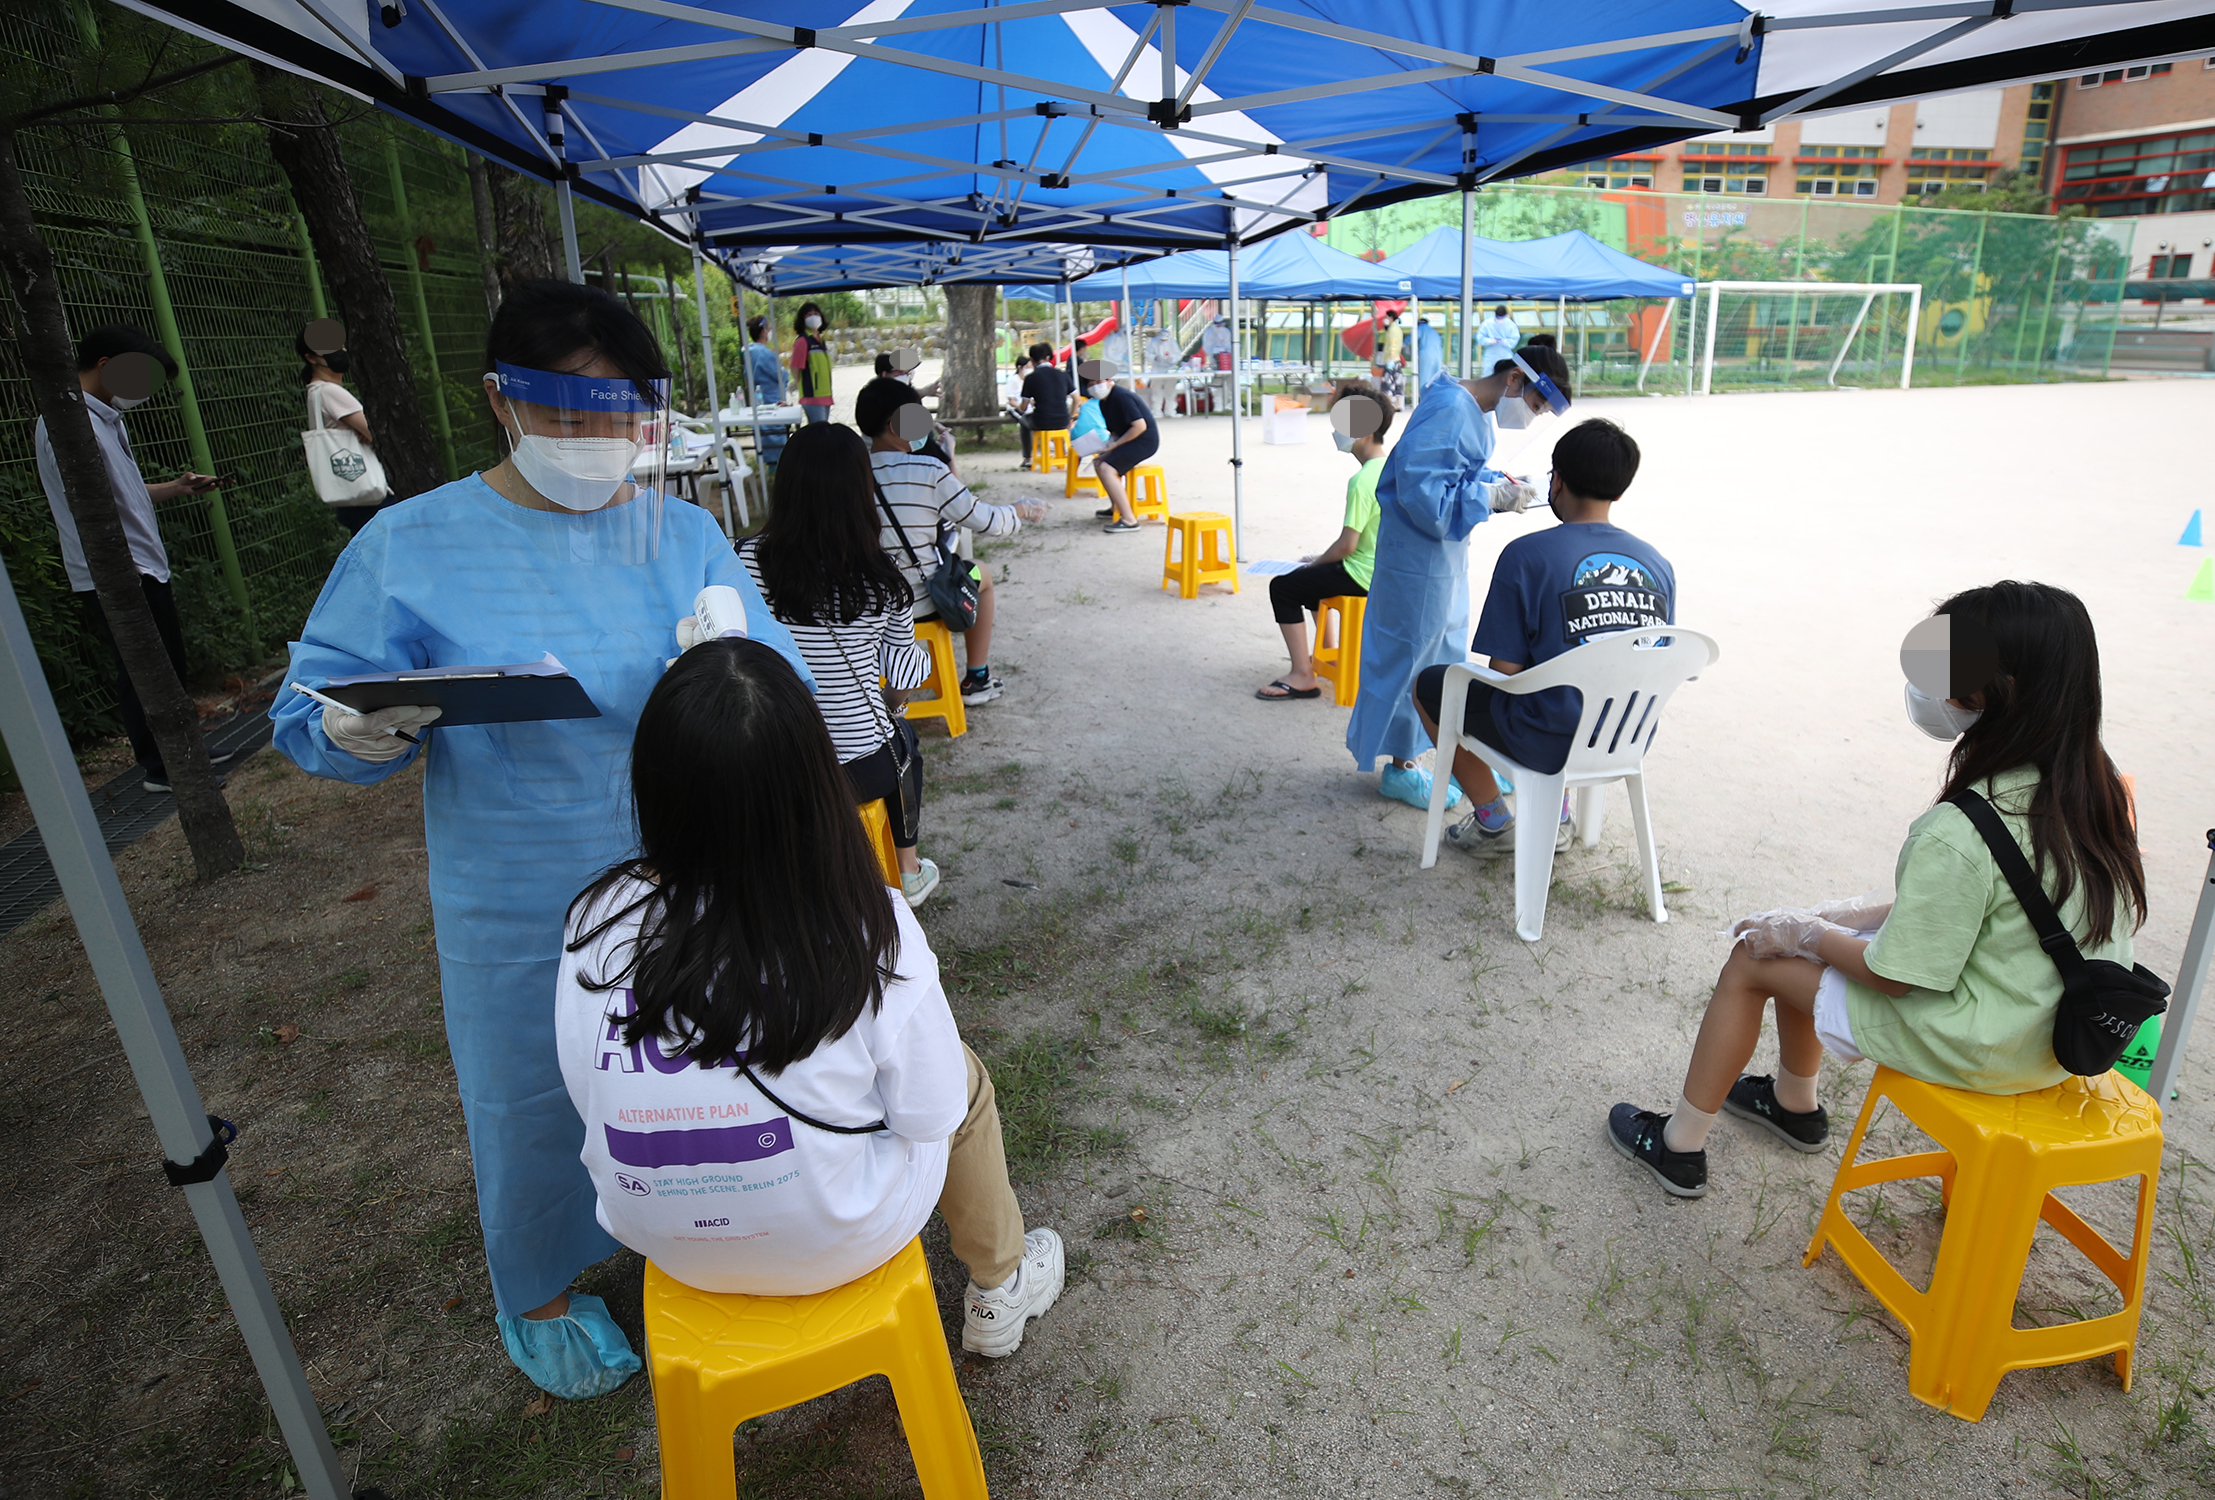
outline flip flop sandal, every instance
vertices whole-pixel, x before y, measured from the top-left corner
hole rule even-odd
[[[1256,690],[1255,695],[1258,700],[1269,701],[1307,700],[1318,698],[1322,691],[1319,687],[1307,690],[1295,689],[1281,679],[1272,683],[1268,686],[1282,691],[1272,692],[1267,689]]]

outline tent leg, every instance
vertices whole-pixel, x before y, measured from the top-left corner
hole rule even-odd
[[[1228,288],[1232,325],[1231,418],[1233,482],[1234,486],[1234,555],[1241,563],[1247,559],[1243,521],[1243,443],[1242,420],[1243,411],[1242,366],[1239,332],[1238,240],[1234,236],[1226,242],[1228,269]]]
[[[746,292],[744,284],[734,276],[732,282],[738,313],[738,329],[740,337],[742,386],[749,408],[749,418],[755,446],[754,468],[758,481],[759,495],[766,515],[770,502],[769,478],[764,437],[759,415],[760,398],[751,380]],[[750,526],[751,517],[742,511],[742,521]],[[765,295],[765,315],[768,309],[768,300]],[[765,334],[772,331],[765,326]]]
[[[6,725],[6,744],[164,1156],[172,1162],[193,1162],[211,1145],[213,1132],[129,909],[5,567],[0,564],[0,725]],[[185,1195],[293,1459],[299,1480],[312,1500],[346,1500],[350,1490],[225,1170],[210,1180],[185,1186]]]
[[[692,248],[696,306],[703,359],[704,375],[710,410],[711,433],[721,487],[724,530],[727,536],[735,534],[731,511],[733,485],[723,444],[723,428],[712,337],[705,288],[705,260],[696,240]],[[739,500],[741,523],[751,525],[745,501],[742,495]]]
[[[2159,1103],[2168,1100],[2197,1009],[2209,967],[2211,949],[2215,949],[2215,837],[2209,840],[2211,859],[2194,914],[2174,990],[2169,1014],[2165,1017],[2147,1089]]]
[[[1664,300],[1664,314],[1653,338],[1647,346],[1637,381],[1637,390],[1643,391],[1649,369],[1667,331],[1674,304],[1674,299]]]
[[[1474,191],[1466,189],[1462,192],[1462,235],[1461,239],[1459,361],[1460,377],[1466,379],[1472,378],[1473,298],[1473,237]]]

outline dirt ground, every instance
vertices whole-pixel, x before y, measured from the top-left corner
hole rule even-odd
[[[1284,665],[1261,577],[1185,602],[1158,589],[1161,536],[1102,537],[1084,500],[982,555],[997,569],[1003,697],[952,744],[928,729],[924,847],[948,879],[923,913],[963,1027],[996,1072],[1026,1215],[1064,1233],[1071,1287],[1011,1361],[955,1360],[1001,1496],[2202,1495],[2215,1488],[2208,1329],[2215,1316],[2214,1068],[2188,1058],[2168,1133],[2134,1387],[2125,1394],[2107,1361],[2009,1375],[1984,1421],[1967,1425],[1907,1395],[1905,1335],[1833,1256],[1799,1266],[1843,1143],[1807,1157],[1723,1120],[1709,1142],[1716,1188],[1699,1203],[1669,1201],[1602,1141],[1611,1102],[1669,1105],[1732,917],[1751,908],[1885,887],[1905,825],[1931,801],[1944,751],[1903,723],[1896,652],[1903,631],[1945,592],[2005,576],[2042,578],[2082,593],[2103,633],[2109,750],[2136,782],[2153,908],[2138,956],[2172,977],[2206,858],[2215,607],[2183,597],[2199,557],[2176,539],[2204,492],[2205,386],[2185,382],[1592,401],[1645,445],[1646,471],[1616,515],[1675,561],[1682,622],[1720,640],[1722,660],[1675,698],[1648,767],[1671,920],[1645,912],[1620,791],[1600,848],[1560,858],[1543,942],[1514,937],[1509,872],[1447,855],[1418,871],[1421,819],[1351,770],[1341,709],[1251,698]],[[118,861],[207,1107],[242,1124],[230,1172],[349,1468],[394,1496],[654,1494],[652,1405],[644,1388],[539,1412],[494,1334],[439,1007],[415,775],[369,789],[308,780],[265,751],[230,781],[256,868],[196,887],[173,824]],[[61,907],[0,942],[16,1001],[0,1019],[5,1086],[30,1146],[6,1163],[0,1496],[281,1496],[290,1471],[183,1204],[159,1182],[156,1148]],[[742,1495],[875,1498],[916,1492],[891,1401],[876,1380],[741,1431]],[[1294,558],[1331,540],[1349,467],[1313,417],[1305,446],[1246,447],[1247,558]],[[2112,1310],[2115,1294],[2079,1254],[2042,1229],[2017,1304],[2022,1326]],[[1228,420],[1171,422],[1163,445],[1174,507],[1231,510]],[[1920,1285],[1943,1224],[1934,1191],[1912,1184],[1858,1195],[1857,1216]],[[626,1254],[586,1276],[636,1334],[638,1259]],[[989,452],[965,465],[988,499],[1048,493]],[[2128,1239],[2128,1196],[2108,1188],[2070,1195],[2115,1240]],[[1500,547],[1545,517],[1485,525],[1471,546],[1479,592]],[[1868,1081],[1866,1064],[1825,1073],[1825,1104],[1850,1116]],[[950,1318],[960,1272],[927,1235]],[[2103,433],[2109,463],[2070,460],[2082,433]],[[1879,1150],[1916,1149],[1896,1115],[1879,1126]]]

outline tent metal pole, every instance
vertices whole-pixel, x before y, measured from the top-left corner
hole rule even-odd
[[[738,312],[738,326],[741,353],[740,370],[743,390],[749,407],[749,419],[754,441],[754,469],[759,482],[759,493],[766,514],[769,504],[769,479],[763,431],[759,416],[760,398],[751,377],[746,290],[743,282],[733,276],[732,281]],[[742,512],[743,520],[750,525],[750,516]],[[768,309],[765,295],[765,316]],[[765,333],[770,331],[765,321]]]
[[[1234,495],[1234,556],[1240,563],[1246,560],[1243,520],[1243,410],[1242,365],[1239,323],[1238,241],[1235,234],[1226,241],[1229,298],[1231,309],[1233,346],[1231,379],[1232,413],[1232,456]]]
[[[724,530],[727,536],[735,534],[731,512],[732,479],[723,443],[723,428],[709,315],[705,291],[705,259],[696,240],[692,248],[696,305],[713,445],[721,487]],[[743,497],[740,497],[740,514],[744,524],[750,524]]]
[[[1899,389],[1909,390],[1914,360],[1914,343],[1919,326],[1922,285],[1918,283],[1912,285],[1910,293],[1910,309],[1907,321],[1903,351],[1903,366]],[[1981,255],[1982,227],[1980,222],[1979,254]],[[1965,329],[1962,341],[1963,347],[1968,343]],[[1972,300],[1974,293],[1974,273],[1972,273]]]
[[[1705,349],[1702,367],[1701,394],[1712,395],[1712,377],[1716,350],[1721,288],[1720,283],[1711,283]]]
[[[2215,829],[2208,830],[2207,841],[2211,857],[2185,947],[2168,1014],[2163,1024],[2156,1054],[2149,1076],[2148,1093],[2164,1105],[2169,1098],[2209,969],[2211,952],[2215,952]]]
[[[1643,392],[1649,369],[1667,331],[1675,299],[1663,299],[1663,316],[1652,339],[1648,343],[1640,368],[1636,388]]]
[[[1138,366],[1141,347],[1137,340],[1137,335],[1132,323],[1132,306],[1129,286],[1128,265],[1127,261],[1121,268],[1121,301],[1119,313],[1119,322],[1125,339],[1126,351],[1126,373],[1134,372]]]
[[[1474,191],[1466,189],[1462,193],[1462,217],[1460,274],[1460,315],[1459,362],[1461,379],[1472,378],[1473,243]]]
[[[11,581],[0,563],[0,726],[5,726],[5,742],[164,1157],[174,1163],[195,1163],[210,1147],[215,1134],[182,1051],[65,733]],[[184,1194],[295,1464],[299,1480],[312,1500],[347,1500],[348,1485],[226,1172],[219,1164],[210,1179],[184,1185]]]
[[[567,276],[572,283],[582,285],[584,280],[576,233],[573,201],[569,183],[570,168],[565,158],[565,124],[562,108],[567,89],[556,86],[548,88],[545,97],[544,130],[554,161],[556,172],[554,187]]]

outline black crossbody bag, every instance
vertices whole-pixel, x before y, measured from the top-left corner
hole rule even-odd
[[[2111,1071],[2146,1020],[2166,1012],[2170,986],[2139,964],[2127,969],[2109,959],[2087,959],[2060,920],[2012,835],[1995,809],[1978,793],[1966,790],[1946,799],[1972,820],[2063,979],[2063,994],[2055,1016],[2052,1045],[2056,1059],[2071,1073],[2092,1078]]]
[[[925,588],[939,618],[951,631],[966,632],[976,624],[981,594],[980,576],[975,565],[940,545],[940,566],[924,575]],[[901,541],[913,567],[921,573],[919,557],[900,521],[873,475],[872,481],[880,507]]]
[[[859,1126],[841,1126],[818,1120],[790,1106],[769,1090],[753,1072],[745,1061],[734,1059],[741,1073],[772,1105],[799,1122],[825,1132],[846,1135],[874,1134],[888,1130],[888,1123],[882,1119],[871,1124]]]

